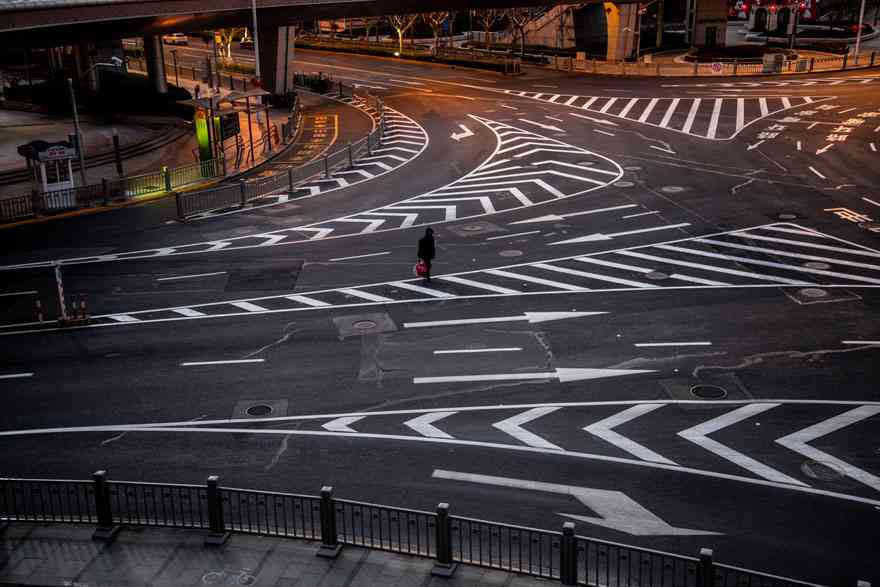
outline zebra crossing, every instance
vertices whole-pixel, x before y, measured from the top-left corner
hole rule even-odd
[[[831,99],[827,97],[796,96],[788,97],[783,96],[716,98],[621,97],[569,95],[505,89],[497,91],[510,95],[568,107],[623,119],[705,139],[716,140],[731,140],[746,127],[768,116],[787,110]]]
[[[588,254],[578,254],[552,259],[436,276],[427,284],[419,279],[413,279],[193,305],[100,315],[92,318],[92,326],[124,325],[374,305],[386,305],[514,296],[677,289],[778,287],[810,288],[823,287],[871,288],[880,286],[880,253],[795,224],[778,223],[751,228]]]
[[[496,150],[472,171],[451,183],[426,193],[380,207],[342,217],[306,225],[239,237],[151,249],[59,260],[61,264],[88,263],[270,246],[368,234],[478,217],[547,203],[584,194],[608,186],[623,177],[623,170],[615,161],[593,152],[535,132],[492,120],[471,115],[474,120],[486,126],[496,137]],[[365,158],[364,164],[394,160],[401,166],[406,155],[416,156],[410,139],[398,135],[397,141],[384,142],[382,149],[374,150],[374,156],[382,159]],[[52,261],[6,266],[5,269],[52,265]],[[355,180],[344,179],[348,186]]]
[[[826,86],[837,86],[847,84],[855,84],[864,85],[880,80],[880,75],[860,75],[858,76],[836,77],[808,78],[772,80],[720,82],[687,84],[664,84],[660,87],[671,88],[687,87],[692,88],[748,88],[771,87],[803,87]]]

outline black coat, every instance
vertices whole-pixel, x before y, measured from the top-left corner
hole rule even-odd
[[[435,255],[435,245],[433,236],[427,235],[418,241],[418,250],[417,257],[429,261],[434,259]]]

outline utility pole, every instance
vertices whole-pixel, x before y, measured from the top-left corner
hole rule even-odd
[[[80,126],[78,114],[76,98],[72,79],[68,77],[67,82],[71,104],[73,115],[75,134],[77,141],[77,150],[80,167],[80,172],[83,186],[87,185],[86,170],[84,152],[84,138]]]
[[[859,28],[857,34],[854,55],[854,63],[857,65],[859,61],[860,47],[863,26],[863,22],[865,9],[865,0],[861,0],[860,12],[859,21]]]
[[[251,4],[252,12],[252,20],[253,34],[255,57],[255,77],[259,80],[261,79],[260,58],[260,53],[258,35],[258,28],[257,11],[256,0],[252,0]],[[259,97],[257,99],[259,102]]]
[[[662,46],[663,42],[664,14],[664,4],[665,0],[658,0],[657,14],[656,35],[656,47],[659,48]]]

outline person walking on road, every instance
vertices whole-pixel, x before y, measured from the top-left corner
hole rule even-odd
[[[433,231],[431,228],[427,228],[424,236],[418,242],[418,251],[417,256],[424,264],[426,268],[425,279],[427,282],[431,282],[430,275],[432,261],[435,257],[435,244],[433,236]]]

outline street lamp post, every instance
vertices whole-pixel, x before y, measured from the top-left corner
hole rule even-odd
[[[180,87],[179,77],[179,73],[177,55],[177,49],[171,49],[170,52],[172,56],[173,65],[175,73],[175,85]]]
[[[258,28],[257,11],[256,0],[252,0],[251,4],[252,14],[252,22],[255,58],[255,76],[257,80],[261,79],[260,59],[260,55],[258,35]]]
[[[84,141],[80,126],[78,114],[76,98],[72,79],[68,77],[67,82],[73,115],[75,134],[77,142],[77,150],[81,177],[83,186],[87,185],[86,170],[84,152]]]
[[[859,61],[860,48],[860,44],[862,33],[864,16],[865,8],[865,0],[861,0],[860,12],[858,29],[857,34],[854,55],[854,61],[857,66]]]

